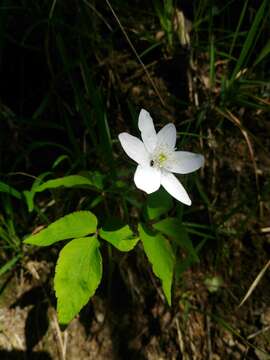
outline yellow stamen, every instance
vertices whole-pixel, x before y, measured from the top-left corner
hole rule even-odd
[[[158,156],[158,161],[161,166],[163,162],[167,160],[167,156],[163,153],[160,153]]]

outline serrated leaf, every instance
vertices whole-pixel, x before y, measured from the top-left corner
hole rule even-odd
[[[151,194],[147,197],[146,206],[146,212],[149,219],[152,220],[157,218],[166,213],[172,208],[173,204],[173,202],[171,198],[165,190],[161,188],[160,190]]]
[[[166,218],[154,224],[153,223],[154,230],[155,229],[161,232],[165,235],[171,238],[181,247],[188,251],[189,255],[196,261],[200,261],[195,250],[193,246],[193,244],[188,234],[186,229],[177,218]]]
[[[56,267],[56,272],[54,280],[54,287],[56,292],[57,302],[57,311],[60,324],[68,324],[79,312],[82,308],[94,294],[102,278],[102,258],[99,249],[99,242],[96,237],[86,237],[72,240],[61,250]]]
[[[88,211],[77,211],[79,212],[74,212],[63,217],[50,224],[48,227],[42,230],[38,233],[31,236],[24,240],[24,243],[29,244],[41,246],[47,246],[59,241],[73,238],[77,238],[85,236],[92,233],[96,232],[97,226],[97,218],[92,212]]]
[[[100,229],[99,234],[101,238],[109,242],[110,243],[119,250],[125,252],[132,250],[135,246],[139,240],[139,237],[136,237],[133,233],[129,226],[127,225],[122,224],[119,220],[115,219],[113,219]]]
[[[67,176],[55,179],[49,180],[43,183],[37,187],[35,188],[35,192],[40,192],[44,191],[48,189],[52,189],[60,187],[66,187],[68,188],[78,186],[95,186],[95,184],[89,178],[79,175],[71,175]]]
[[[171,291],[173,275],[174,267],[175,260],[173,252],[169,242],[165,239],[163,235],[159,233],[154,233],[147,229],[144,224],[139,224],[139,234],[143,244],[144,250],[146,254],[148,259],[152,265],[154,274],[160,279],[162,283],[162,287],[169,305],[171,305]]]

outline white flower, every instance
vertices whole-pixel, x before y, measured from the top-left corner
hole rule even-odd
[[[176,129],[174,124],[170,123],[165,126],[157,133],[156,133],[151,116],[146,110],[142,109],[139,115],[138,126],[141,133],[142,141],[139,139],[127,133],[122,133],[118,136],[121,144],[124,150],[129,157],[138,163],[134,178],[135,186],[149,194],[158,190],[161,184],[169,194],[181,202],[187,205],[191,205],[191,201],[186,191],[180,182],[172,173],[185,174],[198,170],[204,164],[204,158],[202,155],[184,151],[175,151],[176,139]]]

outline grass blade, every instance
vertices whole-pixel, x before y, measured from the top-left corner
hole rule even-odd
[[[254,47],[255,46],[258,35],[260,25],[265,16],[266,10],[268,5],[268,1],[264,0],[261,5],[258,11],[257,12],[251,27],[248,33],[241,52],[238,60],[232,74],[231,81],[234,81],[242,67],[244,66],[247,61],[249,54]]]

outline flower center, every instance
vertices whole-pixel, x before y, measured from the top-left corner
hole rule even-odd
[[[167,160],[167,158],[166,154],[162,153],[160,153],[159,155],[158,153],[157,161],[160,166]]]
[[[153,166],[159,168],[163,168],[170,157],[172,152],[171,150],[166,147],[162,146],[162,147],[157,148],[154,152],[151,159],[150,166]]]

